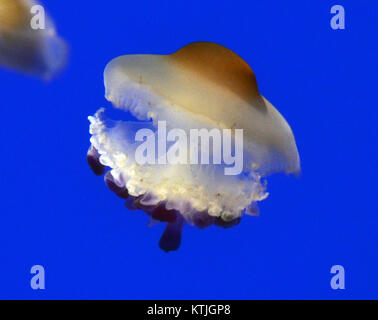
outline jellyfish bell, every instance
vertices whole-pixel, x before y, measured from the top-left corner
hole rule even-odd
[[[36,75],[46,79],[49,79],[58,73],[65,65],[68,49],[65,41],[56,34],[54,23],[49,16],[45,14],[44,8],[35,1],[29,0],[0,0],[0,65],[26,73]],[[35,16],[40,14],[40,18]]]
[[[129,112],[140,121],[151,121],[153,135],[159,137],[159,123],[163,121],[168,129],[179,128],[186,132],[196,128],[229,130],[236,143],[228,147],[222,139],[221,146],[224,155],[226,149],[237,151],[237,132],[242,132],[242,170],[236,174],[226,175],[224,162],[219,165],[211,163],[194,165],[190,162],[177,164],[141,164],[134,158],[136,126],[123,121],[108,119],[103,108],[90,118],[91,148],[97,152],[97,161],[110,169],[110,173],[119,186],[126,188],[130,197],[128,205],[133,201],[150,216],[153,209],[175,210],[177,217],[175,221],[167,222],[166,230],[159,244],[164,251],[177,250],[181,240],[181,229],[185,221],[202,229],[211,225],[230,227],[237,225],[243,214],[258,215],[257,203],[268,196],[265,177],[275,172],[296,173],[300,171],[300,161],[294,137],[289,125],[275,107],[259,93],[255,75],[247,63],[235,53],[223,46],[208,42],[196,42],[188,45],[170,55],[124,55],[113,60],[106,66],[104,74],[106,97],[116,108]],[[201,139],[201,143],[196,145],[202,151],[206,152]],[[215,158],[215,149],[209,149],[210,157]],[[169,153],[172,145],[167,148]],[[212,143],[216,145],[214,137]]]

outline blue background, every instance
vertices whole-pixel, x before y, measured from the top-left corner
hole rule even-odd
[[[377,1],[139,1],[111,0],[100,2],[70,0],[62,1],[45,0],[46,8],[55,19],[59,33],[67,40],[71,48],[69,65],[57,79],[49,83],[1,68],[0,183],[0,298],[50,299],[54,298],[91,299],[109,298],[144,299],[322,299],[378,298],[377,217],[377,41]],[[300,178],[273,175],[268,182],[269,198],[261,204],[261,217],[246,217],[238,227],[226,230],[212,227],[203,231],[186,225],[180,250],[166,254],[157,247],[164,225],[146,228],[148,217],[140,212],[127,212],[122,202],[105,187],[102,179],[93,175],[86,163],[86,151],[89,146],[88,117],[102,106],[111,107],[105,100],[102,73],[107,62],[119,55],[133,53],[171,53],[187,43],[200,40],[219,42],[237,52],[250,64],[257,76],[260,90],[284,115],[294,131],[301,158],[303,174]],[[46,291],[33,291],[30,286],[30,267],[36,264],[44,265],[46,272]],[[347,29],[335,31],[330,28],[330,8],[337,3],[345,6]],[[346,289],[334,291],[330,286],[330,267],[336,264],[344,265],[346,275]]]

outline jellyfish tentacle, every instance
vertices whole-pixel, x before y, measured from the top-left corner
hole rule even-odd
[[[182,229],[184,224],[184,220],[182,216],[183,215],[177,215],[177,220],[173,223],[167,223],[159,242],[159,247],[166,252],[173,251],[177,250],[180,247],[181,243],[182,233]]]
[[[214,225],[217,226],[225,228],[228,228],[233,227],[239,224],[241,220],[241,217],[237,218],[233,220],[227,221],[224,220],[220,217],[215,217],[214,220]]]
[[[212,225],[214,221],[214,218],[207,213],[209,212],[205,211],[199,212],[198,211],[192,215],[192,221],[195,226],[201,229],[203,229]]]
[[[108,171],[105,175],[104,179],[105,183],[110,190],[114,192],[117,196],[123,199],[127,199],[129,196],[129,194],[127,188],[124,186],[120,186],[118,185],[110,171]]]
[[[155,220],[164,222],[173,223],[176,221],[178,213],[176,210],[167,210],[164,204],[160,204],[157,208],[153,210],[152,215],[151,217]]]
[[[127,199],[126,198],[125,204],[124,204],[126,208],[126,209],[134,211],[139,209],[140,208],[136,207],[134,202],[135,198],[131,196]]]
[[[95,174],[99,176],[104,174],[105,172],[105,166],[101,164],[99,157],[99,153],[98,152],[94,146],[91,146],[88,151],[87,154],[87,160],[88,164],[93,172]]]
[[[162,222],[174,223],[179,213],[177,210],[169,209],[166,208],[166,204],[163,202],[159,202],[156,204],[154,204],[153,196],[149,195],[143,195],[132,199],[132,204],[130,200],[126,205],[126,207],[132,209],[138,209],[142,210],[147,214],[154,220]]]

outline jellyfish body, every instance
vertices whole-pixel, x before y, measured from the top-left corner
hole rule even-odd
[[[65,66],[68,49],[66,43],[56,33],[54,24],[50,17],[46,15],[44,8],[34,1],[30,0],[0,0],[0,65],[26,73],[36,75],[45,79],[49,79],[59,72]]]
[[[182,226],[185,222],[200,228],[211,226],[231,227],[238,224],[243,214],[258,215],[257,203],[267,197],[265,176],[275,172],[295,173],[300,171],[300,161],[294,137],[288,124],[279,112],[259,93],[254,73],[245,61],[232,51],[218,44],[207,42],[198,42],[187,45],[171,55],[125,55],[112,60],[107,66],[104,73],[106,97],[115,107],[129,112],[139,120],[150,121],[136,123],[107,119],[104,109],[100,109],[94,116],[90,116],[91,149],[88,153],[88,161],[97,174],[109,166],[110,170],[106,175],[107,184],[118,196],[127,194],[126,207],[130,209],[141,209],[151,216],[152,222],[162,221],[168,223],[159,244],[164,251],[176,250],[180,246]],[[157,162],[140,164],[135,158],[137,129],[148,125],[153,138],[161,134],[159,125],[164,122],[166,129],[179,128],[186,133],[194,129],[219,130],[230,129],[236,142],[236,129],[242,130],[243,137],[242,152],[242,169],[236,174],[225,175],[225,163],[194,164],[190,162],[167,163],[161,160],[161,154],[157,151]],[[209,158],[214,159],[216,149],[207,149],[197,141],[197,149],[208,153]],[[167,148],[167,154],[175,148],[176,143],[171,143]],[[219,143],[212,139],[212,147]],[[183,159],[189,159],[189,155],[185,154]]]

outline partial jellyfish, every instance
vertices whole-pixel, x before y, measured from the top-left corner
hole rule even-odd
[[[31,0],[0,0],[0,65],[26,73],[49,79],[55,75],[65,66],[66,62],[68,47],[64,40],[56,34],[54,23],[51,19],[45,12],[44,7],[35,1]]]
[[[283,117],[272,104],[259,93],[255,75],[247,63],[235,53],[223,46],[208,42],[192,43],[169,55],[156,55],[142,54],[121,56],[111,61],[106,67],[104,74],[106,97],[116,108],[128,112],[136,121],[113,120],[106,116],[103,107],[90,117],[91,146],[87,155],[88,164],[98,176],[105,173],[105,183],[116,195],[125,200],[126,207],[130,210],[141,209],[151,217],[151,225],[160,222],[167,223],[159,244],[164,251],[176,250],[180,245],[182,228],[185,223],[202,228],[214,225],[226,228],[236,226],[244,215],[259,215],[257,203],[267,198],[266,177],[275,172],[300,173],[300,160],[292,130]],[[237,167],[237,155],[240,161]]]

